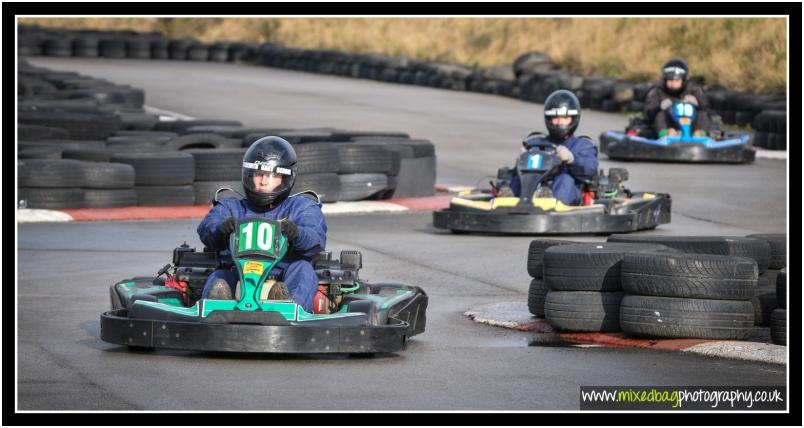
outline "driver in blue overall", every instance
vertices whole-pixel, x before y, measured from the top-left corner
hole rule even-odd
[[[581,190],[582,180],[588,180],[594,176],[598,169],[597,148],[588,137],[577,137],[573,135],[580,122],[580,103],[577,97],[571,92],[567,90],[558,90],[549,95],[544,104],[544,117],[548,135],[536,136],[531,135],[523,141],[524,150],[528,150],[532,143],[545,140],[557,145],[556,154],[563,164],[560,171],[555,175],[549,188],[552,196],[567,205],[579,205],[581,201]],[[510,190],[503,187],[500,192],[500,196],[507,196],[506,192],[520,198],[521,184],[518,176],[515,172],[510,184]],[[551,195],[539,194],[543,197]]]
[[[669,123],[668,116],[668,110],[673,106],[674,100],[681,100],[696,106],[696,115],[693,125],[693,136],[706,136],[710,126],[710,120],[708,116],[709,102],[703,91],[698,85],[688,84],[688,66],[682,59],[674,59],[667,62],[662,68],[662,85],[652,88],[647,94],[643,110],[644,119],[649,123],[653,124],[658,133],[659,137],[679,135],[679,131],[675,128],[675,124]]]
[[[308,312],[312,312],[313,300],[317,292],[318,279],[311,263],[311,258],[325,249],[327,228],[319,200],[313,195],[305,193],[290,195],[296,176],[297,160],[295,151],[287,140],[271,136],[256,140],[244,154],[242,170],[242,182],[246,195],[245,199],[225,198],[216,203],[198,226],[197,231],[201,240],[208,248],[219,252],[220,259],[233,268],[214,271],[208,278],[202,293],[202,298],[228,300],[233,298],[238,278],[228,247],[229,236],[235,229],[235,220],[247,217],[259,217],[280,221],[282,233],[287,237],[289,247],[285,257],[279,262],[270,274],[279,280],[266,280],[266,287],[271,287],[266,296],[268,300],[285,300],[291,298]]]

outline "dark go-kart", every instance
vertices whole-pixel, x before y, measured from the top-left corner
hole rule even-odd
[[[266,283],[273,267],[285,256],[288,247],[279,222],[261,218],[239,219],[234,233],[230,237],[229,246],[239,277],[234,300],[217,300],[200,298],[207,276],[222,266],[216,252],[197,252],[185,244],[173,250],[173,262],[160,270],[157,277],[139,277],[119,282],[111,286],[111,309],[100,316],[101,339],[108,342],[142,349],[163,348],[204,351],[275,353],[334,353],[365,354],[393,352],[403,349],[409,337],[424,332],[428,297],[420,287],[386,283],[371,284],[358,278],[363,256],[358,251],[342,251],[339,259],[333,259],[331,252],[320,253],[312,261],[319,279],[319,290],[323,290],[329,299],[329,313],[309,313],[292,300],[268,300]]]
[[[693,136],[692,129],[697,112],[696,106],[687,102],[676,101],[667,112],[669,119],[679,128],[679,135],[659,137],[655,128],[638,117],[632,117],[625,131],[610,131],[600,134],[600,151],[608,155],[610,159],[619,160],[679,162],[726,163],[744,163],[753,162],[755,158],[755,150],[752,144],[752,135],[748,133],[727,133],[722,131],[717,120],[713,121],[713,129],[709,130],[709,136]]]
[[[556,145],[542,140],[533,144],[527,144],[528,151],[519,156],[515,172],[508,168],[499,169],[496,183],[491,183],[491,188],[476,188],[462,192],[453,198],[448,208],[434,212],[433,223],[436,228],[448,229],[457,233],[527,234],[531,235],[554,234],[621,233],[654,228],[658,225],[670,222],[671,199],[669,194],[650,192],[633,192],[623,186],[628,177],[627,169],[611,168],[608,175],[599,174],[583,183],[582,204],[578,206],[570,206],[553,197],[549,189],[549,181],[561,170],[562,162],[556,155]],[[521,185],[520,197],[508,197],[500,196],[499,190],[509,184],[514,173],[518,174]]]

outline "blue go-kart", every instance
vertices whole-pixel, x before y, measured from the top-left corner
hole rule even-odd
[[[659,137],[652,125],[637,117],[632,118],[624,131],[610,131],[600,134],[600,151],[608,155],[610,159],[619,160],[677,162],[728,163],[744,163],[753,162],[755,158],[755,150],[752,144],[752,133],[726,133],[719,129],[719,124],[715,124],[709,132],[709,136],[693,136],[693,127],[697,112],[695,105],[682,101],[676,101],[667,112],[672,122],[676,124],[680,135]]]

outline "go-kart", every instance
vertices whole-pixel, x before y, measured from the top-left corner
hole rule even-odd
[[[549,181],[562,170],[563,164],[556,154],[556,145],[542,139],[527,139],[524,143],[528,150],[519,156],[515,170],[505,168],[499,169],[496,183],[490,182],[491,188],[476,188],[464,191],[453,197],[449,208],[433,212],[433,223],[436,228],[448,229],[456,233],[475,232],[501,234],[571,234],[628,232],[654,228],[659,224],[670,223],[671,198],[669,194],[650,192],[632,192],[623,186],[628,177],[627,170],[613,167],[605,177],[602,172],[583,183],[582,204],[577,206],[566,205],[551,195]],[[519,176],[521,191],[519,197],[502,197],[499,190],[509,185],[515,173]]]
[[[100,316],[101,339],[111,343],[142,349],[165,348],[186,350],[273,353],[347,353],[351,354],[393,352],[402,349],[409,338],[424,331],[428,298],[420,287],[386,283],[371,284],[358,278],[363,256],[358,251],[342,251],[339,260],[333,260],[331,252],[320,253],[312,261],[319,279],[319,289],[328,297],[328,313],[309,313],[292,300],[267,300],[272,269],[286,254],[289,246],[278,222],[262,218],[239,219],[229,239],[229,247],[239,279],[233,300],[218,300],[200,297],[207,278],[214,270],[223,267],[217,252],[205,251],[199,252],[185,244],[174,250],[172,263],[160,269],[156,277],[137,277],[111,285],[111,309]]]
[[[639,117],[631,117],[625,131],[610,131],[600,134],[600,151],[608,155],[611,160],[635,160],[681,162],[738,163],[754,162],[755,150],[752,144],[752,135],[748,133],[728,133],[721,131],[718,120],[713,120],[713,126],[708,132],[710,136],[694,136],[692,130],[697,112],[695,105],[682,101],[676,101],[667,111],[668,117],[678,128],[679,135],[668,135],[660,137],[652,126]]]

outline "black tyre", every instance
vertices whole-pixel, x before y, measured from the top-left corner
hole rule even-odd
[[[297,173],[302,174],[329,173],[336,173],[340,170],[339,151],[336,145],[328,143],[303,143],[294,146],[297,157]]]
[[[59,149],[53,149],[45,147],[33,147],[29,148],[21,149],[17,152],[17,159],[62,159],[62,151]]]
[[[650,253],[669,250],[666,246],[650,244],[596,243],[579,243],[579,244],[555,246],[547,248],[544,253],[544,279],[547,285],[551,290],[572,291],[622,291],[620,270],[623,257],[627,253]]]
[[[787,322],[786,309],[776,309],[771,313],[770,324],[771,341],[775,344],[786,346],[786,332]]]
[[[391,147],[398,146],[404,147],[412,151],[412,158],[431,157],[435,156],[435,147],[432,142],[428,140],[414,139],[415,140],[401,138],[383,137],[353,137],[351,141],[362,143],[377,143],[384,144],[390,149]],[[401,152],[403,160],[406,156]]]
[[[80,161],[63,159],[27,159],[25,163],[28,172],[23,183],[23,187],[56,188],[73,188],[84,187],[85,163]]]
[[[21,123],[66,129],[72,139],[81,140],[91,140],[104,139],[116,131],[122,129],[123,125],[119,118],[112,116],[83,113],[47,112],[20,112],[18,115],[18,122]]]
[[[163,135],[153,134],[149,135],[118,135],[112,136],[106,139],[106,144],[108,148],[113,149],[117,147],[131,145],[139,145],[160,146],[164,145],[175,138],[167,135]]]
[[[635,336],[675,338],[726,339],[745,339],[752,333],[754,318],[753,308],[750,302],[746,301],[712,300],[630,295],[626,294],[621,301],[620,310],[620,326],[625,333]]]
[[[783,269],[786,265],[786,234],[753,234],[751,235],[747,235],[747,237],[766,241],[769,245],[771,250],[768,268],[771,269]]]
[[[84,199],[86,208],[100,208],[121,207],[138,206],[138,198],[135,190],[132,188],[130,189],[84,189]]]
[[[392,156],[390,151],[383,146],[379,145],[351,144],[346,143],[337,145],[339,152],[339,174],[364,174],[373,173],[386,175],[392,168]]]
[[[128,58],[139,59],[151,59],[151,40],[143,37],[133,37],[125,40],[126,46],[126,54]]]
[[[197,44],[190,47],[187,51],[187,59],[193,61],[207,61],[209,56],[209,52],[208,47],[204,45]]]
[[[787,288],[786,273],[786,269],[782,269],[777,275],[775,284],[776,288],[776,296],[778,307],[781,308],[786,309],[787,305]]]
[[[401,132],[377,131],[363,131],[341,130],[332,130],[330,140],[343,142],[358,138],[382,137],[389,138],[402,138],[406,139],[409,138],[409,134]]]
[[[655,296],[733,300],[747,300],[753,297],[756,291],[757,275],[756,263],[749,258],[701,254],[628,254],[624,256],[622,264],[622,289],[631,294]]]
[[[178,134],[184,134],[187,129],[196,126],[206,126],[210,125],[221,126],[242,126],[242,123],[238,121],[228,120],[206,119],[195,119],[193,120],[165,121],[158,122],[154,127],[154,131],[165,131],[174,132]]]
[[[131,165],[119,163],[86,162],[83,166],[84,176],[84,188],[91,189],[133,189],[135,182],[135,169]]]
[[[23,187],[22,191],[27,202],[27,208],[42,209],[81,208],[85,207],[84,196],[84,190],[79,188],[45,188]]]
[[[723,255],[746,257],[753,259],[757,262],[759,273],[763,273],[768,267],[771,255],[771,250],[769,245],[765,240],[742,237],[702,236],[652,236],[621,234],[613,234],[606,240],[608,242],[649,243],[664,245],[688,253]]]
[[[145,206],[175,206],[195,205],[195,195],[193,186],[189,185],[181,185],[177,186],[135,186],[138,200],[138,205]]]
[[[245,128],[241,126],[229,126],[207,125],[200,125],[191,127],[185,130],[184,134],[197,134],[195,133],[216,134],[228,138],[235,138],[242,139],[244,132],[248,133],[249,128]]]
[[[128,164],[133,166],[136,172],[136,184],[150,186],[167,186],[191,184],[194,180],[195,170],[193,156],[187,153],[179,152],[166,152],[162,153],[121,153],[111,156],[111,162]]]
[[[537,279],[533,279],[530,284],[528,295],[528,308],[531,314],[543,318],[545,317],[544,306],[545,308],[545,299],[548,289],[543,280]]]
[[[233,181],[241,179],[243,156],[247,150],[244,148],[228,148],[224,149],[191,149],[185,151],[194,157],[195,169],[195,180],[200,181]]]
[[[110,58],[126,58],[126,44],[124,39],[120,38],[109,38],[107,39],[101,39],[99,42],[99,53],[101,57]]]
[[[573,331],[594,331],[611,332],[620,330],[619,321],[620,302],[623,296],[621,292],[560,291],[549,290],[545,298],[545,318],[552,327],[562,330]]]
[[[339,176],[334,173],[322,173],[320,174],[302,174],[298,175],[291,190],[291,194],[302,192],[307,190],[311,190],[317,193],[322,202],[334,202],[340,199],[340,183]]]
[[[61,153],[63,158],[83,161],[100,162],[109,162],[112,154],[109,150],[101,149],[66,149]]]
[[[772,311],[777,308],[776,290],[774,286],[770,286],[766,287],[757,287],[755,294],[750,300],[754,309],[754,325],[765,326],[769,325],[770,316]]]
[[[72,44],[72,38],[61,36],[63,37],[54,37],[45,39],[43,46],[43,52],[45,56],[65,57],[69,57],[73,55]]]
[[[240,195],[245,196],[241,180],[235,181],[217,181],[211,182],[197,181],[193,183],[193,186],[195,198],[195,204],[200,205],[210,203],[212,203],[215,193],[218,189],[226,187],[230,188],[240,193]],[[227,191],[226,195],[231,195],[231,193]]]
[[[236,139],[229,139],[216,134],[208,134],[198,133],[180,136],[166,143],[166,147],[173,150],[205,149],[241,148],[241,142]]]
[[[69,138],[69,134],[65,129],[53,127],[36,125],[30,125],[20,124],[18,127],[18,139],[24,141],[30,141],[52,139],[56,139],[65,140]]]
[[[340,185],[338,201],[357,201],[370,198],[386,190],[388,185],[386,174],[338,174]]]
[[[532,241],[529,245],[527,263],[527,271],[530,276],[534,278],[543,278],[543,273],[544,253],[547,248],[558,245],[566,245],[575,244],[579,242],[554,239],[537,239]]]

